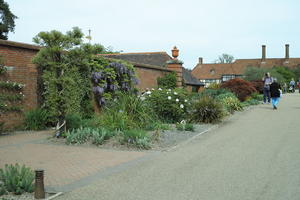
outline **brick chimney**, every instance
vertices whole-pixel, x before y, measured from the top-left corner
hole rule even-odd
[[[177,78],[177,87],[182,87],[183,83],[183,66],[183,62],[177,59],[177,58],[179,55],[179,51],[176,46],[172,49],[172,56],[173,56],[172,60],[167,61],[167,68],[176,72]]]
[[[289,58],[289,44],[285,44],[285,59],[288,60]]]
[[[266,45],[262,45],[262,62],[264,62],[266,58]]]
[[[199,61],[198,64],[202,65],[203,63],[203,58],[201,57],[199,57]]]

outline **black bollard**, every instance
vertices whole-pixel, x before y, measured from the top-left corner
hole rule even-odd
[[[45,198],[44,181],[44,170],[40,169],[39,170],[35,170],[35,187],[34,198],[37,199],[43,199]]]

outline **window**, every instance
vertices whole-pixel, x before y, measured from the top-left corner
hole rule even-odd
[[[234,75],[230,74],[232,75],[222,75],[222,82],[230,80],[236,78],[236,75],[232,74]]]

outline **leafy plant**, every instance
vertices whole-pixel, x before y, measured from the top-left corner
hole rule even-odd
[[[212,90],[220,89],[220,84],[218,83],[212,83],[206,88],[209,89],[214,89]]]
[[[47,111],[39,108],[35,109],[25,112],[25,116],[24,120],[25,128],[28,130],[42,130],[46,128],[46,125],[48,120],[48,116]]]
[[[104,128],[94,128],[86,127],[84,128],[83,127],[76,129],[72,129],[71,131],[67,131],[66,136],[66,143],[69,144],[82,144],[86,143],[90,141],[94,144],[99,145],[103,143],[106,140],[113,136],[113,135],[111,132]]]
[[[130,143],[128,144],[133,144],[138,147],[142,148],[147,149],[151,148],[150,143],[150,139],[148,135],[144,130],[136,129],[130,129],[132,130],[127,130],[123,131],[123,142]]]
[[[233,93],[229,92],[229,93],[222,94],[218,96],[217,97],[216,99],[223,104],[227,112],[232,113],[235,111],[239,111],[243,109],[242,106],[241,102],[239,100]]]
[[[253,93],[252,95],[251,93],[251,98],[259,101],[263,101],[263,95],[258,93]]]
[[[184,131],[185,129],[185,125],[181,123],[176,123],[176,129],[179,131]]]
[[[177,76],[175,72],[172,72],[167,74],[162,77],[158,77],[157,80],[158,87],[165,88],[170,89],[168,88],[172,89],[176,88],[177,80]]]
[[[18,91],[24,88],[25,85],[20,83],[7,81],[0,81],[0,88],[9,90],[13,90]]]
[[[189,99],[186,91],[182,89],[173,89],[175,90],[167,89],[161,89],[159,88],[158,90],[148,91],[144,93],[142,97],[146,99],[145,100],[158,116],[161,121],[169,123],[170,122],[177,122],[182,120],[186,117],[188,108],[189,106]]]
[[[67,114],[66,117],[66,126],[67,130],[76,129],[81,127],[83,123],[82,120],[81,116],[78,114]]]
[[[190,124],[189,123],[185,124],[185,131],[189,131],[194,132],[195,130],[194,126],[192,125],[194,124]]]
[[[216,122],[220,121],[224,116],[225,115],[223,107],[223,105],[215,100],[211,97],[207,96],[204,96],[202,97],[196,101],[194,101],[192,105],[191,116],[191,120],[195,122],[213,123]]]
[[[5,187],[8,192],[12,192],[15,194],[21,194],[25,192],[33,192],[33,188],[34,172],[29,168],[24,165],[21,167],[19,164],[11,165],[6,164],[4,168],[5,169],[0,169],[0,181],[2,181],[3,182]]]
[[[252,93],[256,92],[256,90],[251,83],[245,80],[244,80],[237,78],[236,79],[232,79],[227,81],[223,83],[222,83],[221,87],[229,90],[235,94],[238,98],[241,101],[245,101],[247,97],[249,97]]]

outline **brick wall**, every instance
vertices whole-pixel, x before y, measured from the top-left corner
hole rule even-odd
[[[156,87],[157,87],[157,79],[158,77],[162,77],[166,74],[172,72],[170,71],[173,71],[163,67],[158,67],[154,66],[146,65],[135,64],[134,66],[136,70],[137,75],[139,80],[139,85],[138,83],[137,88],[141,91],[142,91],[148,88],[150,89]]]
[[[31,60],[38,51],[40,49],[36,46],[0,40],[0,54],[4,62],[4,64],[8,69],[6,75],[1,75],[0,79],[5,81],[7,80],[20,83],[25,84],[25,86],[21,92],[25,95],[22,104],[24,111],[37,107],[37,71],[35,66],[31,62]],[[5,122],[5,127],[10,128],[18,126],[22,124],[23,118],[23,113],[9,112],[11,113],[2,113],[0,116],[0,121]]]

